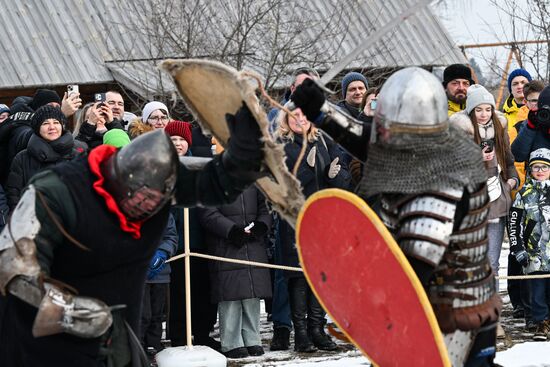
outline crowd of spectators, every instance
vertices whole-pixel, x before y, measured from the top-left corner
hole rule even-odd
[[[457,64],[445,68],[443,82],[448,99],[448,112],[451,124],[467,133],[479,145],[487,173],[491,204],[488,228],[490,262],[496,274],[506,227],[515,234],[509,257],[508,274],[515,275],[550,272],[550,227],[549,180],[550,170],[550,89],[541,81],[533,80],[526,70],[518,69],[510,73],[508,80],[509,97],[500,112],[491,93],[474,82],[469,66]],[[102,144],[123,147],[138,136],[161,128],[170,136],[178,155],[208,157],[221,152],[222,148],[190,123],[174,119],[166,105],[159,101],[149,101],[136,116],[126,113],[123,95],[116,91],[105,91],[103,100],[84,104],[78,93],[67,93],[61,98],[54,90],[40,89],[31,97],[17,97],[10,106],[0,104],[0,229],[4,226],[31,177],[41,171],[89,152]],[[337,350],[337,346],[325,330],[325,312],[301,273],[276,270],[191,258],[192,330],[195,344],[209,345],[232,359],[264,354],[259,332],[260,300],[264,300],[274,327],[270,350],[290,349],[290,334],[294,330],[294,351],[312,353],[319,350]],[[293,228],[270,211],[263,194],[251,186],[234,203],[216,208],[192,208],[186,225],[182,208],[173,207],[160,244],[151,261],[142,301],[140,337],[143,346],[152,356],[164,347],[161,338],[164,324],[172,346],[185,345],[185,302],[183,261],[165,262],[172,256],[183,253],[184,227],[188,224],[191,250],[229,258],[299,266]],[[363,175],[362,163],[320,132],[298,108],[292,115],[274,108],[269,114],[273,135],[285,146],[286,164],[291,171],[297,162],[304,139],[307,139],[305,156],[298,166],[297,175],[305,197],[330,186],[352,191]],[[527,328],[534,332],[535,340],[545,340],[550,331],[549,312],[550,287],[547,279],[510,281],[507,285],[516,318],[525,318]],[[369,133],[377,106],[378,87],[370,86],[365,75],[351,71],[341,79],[342,99],[338,105],[343,111],[366,125]],[[316,70],[301,67],[294,72],[292,83],[281,102],[286,103],[296,87],[306,79],[320,78]],[[220,327],[220,342],[209,336],[218,318]]]

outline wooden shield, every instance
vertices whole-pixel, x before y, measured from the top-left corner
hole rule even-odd
[[[325,309],[338,326],[348,337],[376,366],[451,366],[443,338],[432,308],[421,284],[406,258],[382,222],[361,198],[349,192],[336,189],[327,189],[312,195],[307,201],[299,216],[296,229],[297,245],[301,263],[310,285]]]
[[[267,176],[257,180],[256,184],[267,197],[274,208],[294,227],[300,209],[304,202],[299,183],[286,167],[283,145],[275,142],[269,132],[269,123],[267,116],[256,95],[257,81],[251,78],[249,72],[240,72],[233,68],[218,62],[206,60],[188,59],[184,60],[167,60],[161,63],[161,67],[171,75],[185,103],[197,120],[204,132],[213,135],[225,148],[230,134],[225,118],[225,114],[235,114],[244,102],[253,114],[260,127],[265,144],[264,149],[264,163],[271,173]]]

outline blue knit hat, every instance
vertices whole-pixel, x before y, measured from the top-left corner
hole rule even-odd
[[[532,81],[532,78],[528,71],[524,69],[520,68],[514,70],[509,74],[507,83],[508,85],[509,92],[511,93],[511,85],[514,78],[518,76],[523,76],[528,79],[529,82]]]
[[[4,113],[5,112],[11,113],[10,112],[10,108],[6,105],[4,104],[0,104],[0,114]]]
[[[344,76],[341,83],[342,85],[342,95],[344,99],[346,96],[347,89],[350,83],[354,82],[355,81],[360,81],[364,83],[366,89],[368,89],[368,83],[366,78],[361,74],[357,72],[350,72]]]

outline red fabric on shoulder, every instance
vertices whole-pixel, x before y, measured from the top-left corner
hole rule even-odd
[[[118,219],[122,230],[129,233],[133,238],[138,239],[141,237],[140,229],[143,221],[135,222],[130,221],[120,210],[115,200],[110,193],[105,190],[103,186],[105,180],[101,171],[100,168],[101,163],[103,162],[116,152],[117,148],[107,145],[101,145],[91,151],[88,156],[88,160],[89,166],[92,172],[98,179],[93,184],[94,190],[104,199],[108,209],[110,211],[116,215]]]

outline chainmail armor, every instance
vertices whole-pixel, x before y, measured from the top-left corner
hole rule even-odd
[[[383,193],[390,193],[411,194],[432,191],[439,191],[450,188],[461,189],[468,185],[486,183],[487,177],[479,147],[465,133],[451,125],[449,129],[440,133],[428,134],[401,134],[395,138],[399,142],[385,143],[380,142],[370,145],[368,159],[365,165],[363,177],[357,189],[357,194],[364,198]]]

